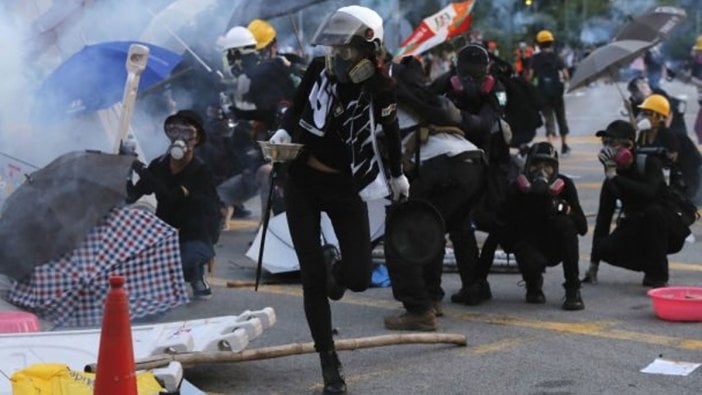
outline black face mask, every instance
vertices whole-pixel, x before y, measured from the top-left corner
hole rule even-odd
[[[242,74],[246,74],[255,67],[256,67],[260,59],[257,54],[246,54],[244,55],[228,53],[227,56],[227,60],[231,68],[230,70],[233,76],[237,77]]]

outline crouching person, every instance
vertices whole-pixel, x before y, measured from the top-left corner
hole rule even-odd
[[[585,281],[596,283],[599,262],[604,261],[612,265],[636,271],[644,271],[643,286],[658,287],[667,285],[669,275],[667,254],[676,252],[680,250],[689,231],[676,209],[669,207],[672,200],[663,173],[663,163],[658,155],[638,153],[634,145],[635,132],[632,126],[624,121],[618,120],[609,124],[605,130],[597,132],[597,136],[602,138],[603,147],[598,157],[603,164],[606,177],[602,186],[591,255],[591,263]],[[621,201],[622,207],[615,230],[610,231],[617,200]]]
[[[587,223],[578,199],[577,191],[572,180],[558,172],[559,165],[557,152],[549,142],[536,143],[530,148],[523,171],[512,184],[508,193],[503,213],[505,226],[503,233],[506,249],[513,252],[526,285],[526,303],[545,304],[545,296],[542,289],[544,271],[547,266],[554,266],[562,262],[564,276],[565,300],[562,306],[563,310],[581,310],[585,308],[580,293],[579,268],[579,246],[578,235],[584,235],[587,231]]]

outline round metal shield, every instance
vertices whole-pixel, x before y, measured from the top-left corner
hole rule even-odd
[[[389,208],[386,220],[386,228],[384,246],[392,261],[387,263],[394,264],[423,265],[439,257],[445,246],[445,227],[443,218],[436,208],[428,202],[420,200],[411,200],[395,204]]]

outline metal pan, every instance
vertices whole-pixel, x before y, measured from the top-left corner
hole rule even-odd
[[[384,240],[384,245],[386,256],[390,256],[392,261],[387,264],[400,265],[423,265],[436,259],[444,252],[445,242],[445,223],[439,211],[429,202],[422,200],[409,200],[389,206],[386,218],[386,228]]]

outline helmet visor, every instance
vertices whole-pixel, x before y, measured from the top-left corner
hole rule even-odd
[[[311,41],[311,45],[336,46],[340,46],[349,44],[354,36],[358,36],[363,38],[368,41],[373,40],[373,31],[360,20],[352,15],[342,12],[335,12],[327,17],[317,30]]]

